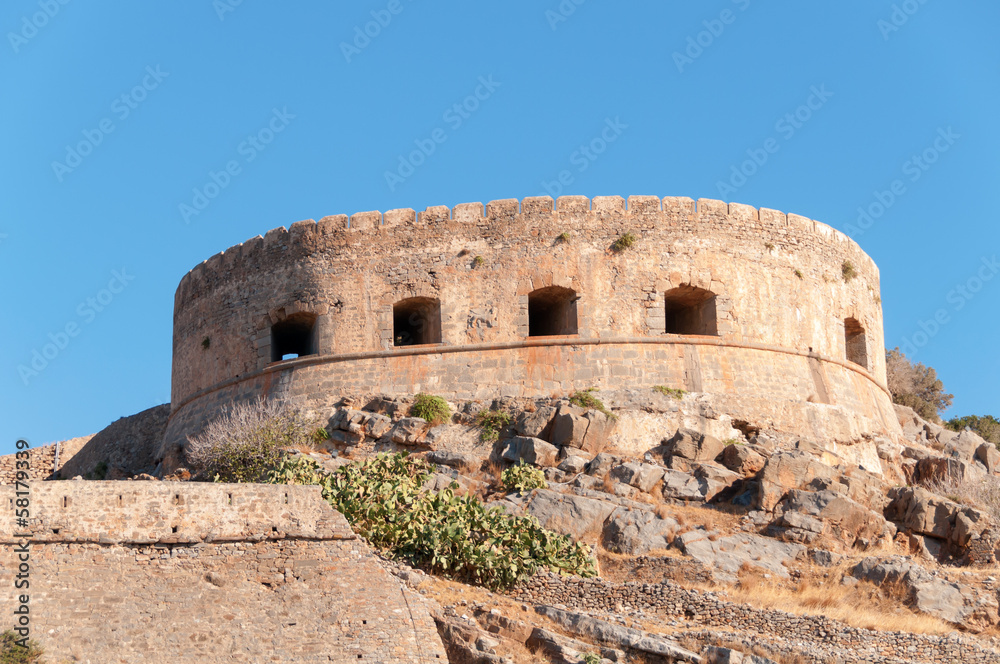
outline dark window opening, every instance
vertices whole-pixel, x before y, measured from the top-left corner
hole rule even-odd
[[[686,284],[665,292],[665,332],[669,334],[713,336],[718,336],[716,304],[716,295],[710,291]]]
[[[528,297],[529,337],[559,335],[574,335],[578,333],[577,303],[579,297],[574,290],[558,286],[551,286],[533,291]]]
[[[848,318],[844,321],[846,349],[846,356],[847,360],[868,369],[867,347],[865,331],[859,322],[853,318]]]
[[[304,356],[318,354],[316,315],[307,313],[294,314],[275,324],[271,328],[271,362],[297,358]]]
[[[436,299],[421,297],[416,297],[397,302],[393,307],[393,345],[397,347],[404,346],[442,343],[440,301]]]

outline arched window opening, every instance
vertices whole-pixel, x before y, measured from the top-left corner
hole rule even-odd
[[[710,291],[686,284],[665,292],[665,332],[669,334],[718,336],[716,304],[716,295]]]
[[[558,286],[551,286],[536,290],[529,294],[528,299],[529,337],[559,335],[573,335],[578,333],[577,303],[579,297],[574,290]]]
[[[436,299],[421,297],[416,297],[397,302],[393,307],[393,344],[395,347],[442,343],[440,301]]]
[[[867,344],[865,331],[861,324],[855,318],[847,318],[844,322],[846,353],[847,360],[868,369]]]
[[[271,330],[271,362],[297,358],[318,353],[317,316],[311,313],[296,313],[272,325]]]

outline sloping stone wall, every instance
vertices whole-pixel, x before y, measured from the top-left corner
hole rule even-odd
[[[52,661],[153,663],[252,662],[387,662],[422,663],[447,661],[433,620],[422,600],[385,572],[365,543],[352,533],[343,517],[322,500],[316,487],[133,482],[62,482],[35,483],[31,488],[29,587],[30,607],[32,636],[43,645]],[[14,579],[19,562],[14,551],[20,533],[10,517],[0,521],[0,588],[0,612],[11,617],[16,606]],[[15,498],[12,487],[1,487],[0,500],[5,506]]]

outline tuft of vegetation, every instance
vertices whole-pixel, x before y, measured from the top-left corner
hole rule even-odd
[[[571,404],[579,407],[598,410],[603,413],[610,419],[617,417],[609,410],[605,406],[602,401],[592,394],[599,388],[589,388],[585,390],[576,391],[569,399]]]
[[[591,652],[583,654],[583,664],[600,664],[603,660],[599,654]]]
[[[500,431],[509,425],[511,420],[510,414],[506,411],[491,410],[479,412],[476,416],[476,423],[482,430],[480,436],[481,441],[486,442],[492,442],[498,440]]]
[[[434,425],[448,421],[451,415],[451,411],[447,402],[441,397],[425,393],[420,393],[415,396],[414,402],[409,409],[409,415],[415,417],[421,418]]]
[[[728,438],[724,440],[723,441],[724,445],[727,447],[740,444],[738,440],[735,438]]]
[[[311,436],[311,440],[315,445],[319,445],[325,442],[330,438],[329,434],[326,429],[322,427],[318,427],[312,432]]]
[[[773,243],[768,242],[766,243],[765,244],[765,248],[769,251],[774,250],[775,246]]]
[[[310,480],[317,477],[325,499],[346,518],[354,530],[386,555],[433,572],[496,589],[509,588],[544,567],[558,573],[592,577],[597,575],[596,564],[587,545],[542,528],[534,517],[510,516],[498,507],[487,508],[475,495],[455,495],[456,482],[440,492],[422,490],[432,473],[431,465],[403,454],[380,454],[342,467],[329,474],[323,473],[313,461],[305,459],[293,466],[288,464],[272,476],[278,479]]]
[[[924,419],[934,422],[940,422],[939,412],[948,408],[952,403],[953,395],[945,393],[942,381],[937,378],[935,370],[920,363],[914,364],[897,347],[886,353],[887,386],[895,403],[910,407]]]
[[[311,430],[297,412],[278,402],[258,399],[254,401],[232,405],[219,417],[208,424],[200,434],[189,438],[187,456],[193,467],[217,482],[257,482],[263,480],[269,470],[277,466],[284,456],[287,448],[312,447]]]
[[[475,269],[480,267],[486,263],[486,260],[480,254],[474,257],[472,263],[472,267]]]
[[[0,664],[40,664],[44,650],[34,641],[20,636],[12,630],[8,630],[0,634]]]
[[[88,474],[88,479],[101,480],[105,480],[109,469],[109,464],[105,459],[96,464],[92,472]],[[3,659],[0,659],[0,664],[2,664]]]
[[[547,487],[543,472],[541,470],[525,464],[522,458],[519,464],[511,467],[503,471],[501,475],[501,484],[504,490],[509,491],[524,492],[539,488],[543,489]]]
[[[671,388],[661,385],[655,385],[653,390],[669,397],[680,400],[688,393],[684,390],[676,388]]]
[[[796,277],[800,279],[804,279],[803,273],[798,269],[794,269],[793,273]]]
[[[612,251],[616,252],[621,252],[634,246],[637,240],[637,236],[630,232],[625,232],[615,240],[611,247]]]
[[[842,275],[845,282],[849,282],[858,275],[857,271],[853,265],[850,261],[845,260],[842,264]]]
[[[273,469],[268,470],[263,483],[274,484],[298,485],[311,486],[321,484],[324,476],[323,472],[315,461],[303,456],[294,457],[284,456]]]
[[[572,237],[570,233],[565,231],[558,235],[555,241],[562,243],[569,243]]]
[[[986,512],[995,520],[1000,520],[1000,479],[992,475],[985,475],[976,480],[961,478],[952,473],[948,473],[923,482],[925,488],[954,502],[971,506]]]
[[[211,342],[210,337],[206,336],[201,342],[201,346],[203,350],[207,350],[210,348],[210,344]]]
[[[969,428],[985,440],[1000,447],[1000,420],[990,415],[986,415],[981,417],[974,415],[958,417],[953,418],[945,423],[945,426],[952,431],[960,432],[966,428]]]

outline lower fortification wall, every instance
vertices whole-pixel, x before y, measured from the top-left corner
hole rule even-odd
[[[229,403],[262,395],[290,400],[300,407],[328,415],[341,395],[374,393],[401,394],[424,391],[450,398],[487,399],[499,396],[550,396],[595,387],[604,390],[650,388],[658,384],[711,395],[723,412],[761,426],[817,440],[847,442],[866,436],[895,436],[901,433],[888,394],[865,370],[851,363],[799,352],[714,339],[693,339],[670,341],[638,339],[592,340],[566,337],[559,341],[523,342],[456,349],[437,347],[294,360],[208,391],[174,408],[167,431],[163,456],[179,458],[186,436],[196,432]]]
[[[34,483],[31,488],[31,519],[28,526],[30,588],[16,592],[30,594],[31,635],[45,647],[49,661],[156,663],[253,662],[439,662],[447,660],[432,618],[421,598],[405,589],[382,568],[366,544],[352,533],[343,517],[322,500],[316,487],[133,482],[61,482]],[[17,539],[11,516],[0,523],[0,588],[0,611],[8,627],[17,606],[14,583],[18,568]],[[4,505],[16,498],[11,487],[0,487]]]

